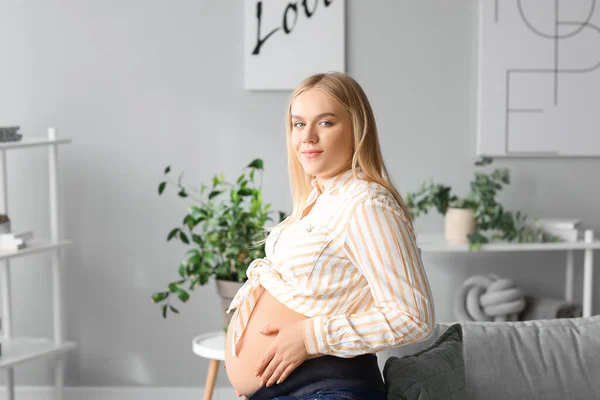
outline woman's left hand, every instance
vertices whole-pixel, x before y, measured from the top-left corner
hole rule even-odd
[[[261,332],[263,335],[277,334],[277,336],[268,349],[258,366],[256,372],[256,376],[260,377],[261,383],[268,387],[276,383],[278,384],[284,381],[291,373],[295,369],[310,357],[305,347],[302,320],[285,326],[281,329],[267,325]]]

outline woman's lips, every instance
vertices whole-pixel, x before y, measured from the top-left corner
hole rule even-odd
[[[302,152],[303,155],[308,159],[314,159],[320,156],[322,152],[323,151],[312,151],[308,152]]]

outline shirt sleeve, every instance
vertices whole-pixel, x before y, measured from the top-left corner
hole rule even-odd
[[[373,299],[373,307],[363,312],[330,316],[319,316],[305,320],[304,335],[307,350],[309,354],[328,354],[340,357],[352,357],[360,354],[371,353],[390,347],[425,340],[432,334],[434,323],[434,310],[430,287],[421,258],[421,251],[417,246],[414,233],[402,210],[391,195],[380,195],[368,198],[359,203],[351,214],[347,228],[344,245],[347,256],[366,279]]]

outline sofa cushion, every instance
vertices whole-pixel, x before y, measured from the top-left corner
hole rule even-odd
[[[524,399],[538,398],[548,400],[557,399],[583,400],[600,398],[600,315],[586,318],[540,320],[509,322],[462,322],[464,341],[463,345],[465,364],[467,391],[469,398],[491,400]]]
[[[388,400],[418,400],[449,399],[454,400],[465,399],[465,377],[462,342],[462,332],[460,324],[453,324],[430,345],[413,354],[401,357],[391,356],[386,360],[383,370],[383,375],[388,393]]]

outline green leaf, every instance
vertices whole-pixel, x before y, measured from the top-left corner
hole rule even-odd
[[[169,234],[167,238],[167,241],[169,241],[178,233],[180,229],[178,228],[174,228]]]
[[[161,182],[159,186],[158,191],[158,192],[160,196],[163,192],[166,186],[167,182]]]
[[[191,230],[195,227],[196,223],[196,221],[191,215],[187,215],[184,217],[183,224],[186,225]]]
[[[169,173],[171,168],[170,165],[166,167],[164,171],[164,174],[168,174]]]
[[[167,313],[167,306],[166,304],[162,306],[162,315],[164,319],[166,319]]]
[[[178,314],[179,314],[179,312],[176,308],[171,305],[169,305],[170,310],[175,313]]]
[[[204,242],[202,236],[195,234],[193,234],[192,237],[192,241],[200,246],[203,246],[204,244]]]
[[[181,263],[179,267],[179,274],[181,277],[185,277],[186,265],[183,263]]]
[[[261,170],[263,169],[264,165],[263,161],[260,159],[254,159],[248,166],[248,168],[253,168]]]
[[[245,188],[239,189],[237,193],[241,196],[248,196],[254,194],[254,191],[251,189]]]
[[[236,204],[240,203],[241,199],[239,195],[235,190],[231,190],[231,201],[235,204]]]
[[[202,260],[199,254],[195,255],[194,255],[188,259],[188,263],[192,265],[196,265],[200,263]]]
[[[178,287],[176,289],[176,293],[181,301],[183,302],[187,302],[189,299],[190,298],[189,293],[182,289]]]
[[[219,195],[224,191],[213,191],[209,194],[208,199],[210,200]]]
[[[190,242],[187,236],[184,232],[180,231],[180,238],[185,244],[189,244]]]
[[[152,295],[152,300],[155,304],[164,300],[169,296],[169,292],[157,292]]]
[[[183,198],[188,197],[187,193],[186,193],[184,188],[182,188],[178,194],[179,194],[179,196]]]
[[[287,218],[285,212],[279,211],[278,210],[279,216],[279,222],[281,222]]]

